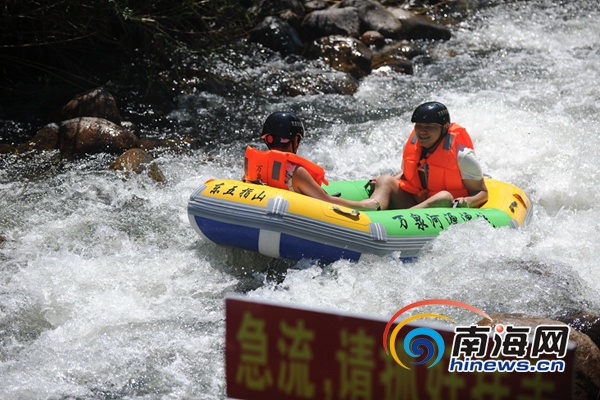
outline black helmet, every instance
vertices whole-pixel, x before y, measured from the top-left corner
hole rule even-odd
[[[263,126],[262,134],[262,138],[269,143],[276,141],[280,143],[286,143],[295,136],[298,135],[302,138],[304,137],[304,128],[300,119],[292,113],[286,112],[274,112],[266,120]]]
[[[413,113],[411,120],[411,122],[416,123],[436,123],[442,125],[450,122],[449,112],[445,105],[439,102],[427,102],[418,106]]]

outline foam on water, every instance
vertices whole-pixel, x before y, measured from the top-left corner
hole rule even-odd
[[[482,221],[454,227],[431,243],[422,257],[412,263],[402,262],[397,253],[383,258],[368,256],[356,264],[341,260],[326,267],[307,260],[286,263],[238,250],[224,249],[203,240],[190,228],[186,213],[187,198],[203,181],[215,177],[238,178],[241,173],[244,142],[187,155],[168,155],[157,160],[168,181],[161,186],[143,175],[128,178],[105,170],[102,156],[55,167],[49,154],[35,171],[28,170],[30,164],[4,159],[0,177],[0,233],[8,239],[0,246],[0,398],[188,398],[211,399],[224,397],[224,294],[241,291],[257,298],[388,317],[404,305],[426,298],[448,298],[469,303],[488,312],[520,312],[553,317],[581,309],[600,314],[600,270],[596,267],[600,239],[598,106],[596,87],[599,80],[599,16],[595,0],[555,6],[548,0],[505,4],[479,11],[458,27],[452,40],[432,47],[433,64],[417,65],[414,77],[376,73],[364,80],[356,96],[302,96],[291,98],[243,100],[260,108],[251,112],[255,119],[288,105],[307,121],[308,134],[300,153],[325,166],[330,179],[363,178],[399,170],[402,146],[411,129],[409,118],[416,104],[433,98],[448,104],[452,118],[469,129],[486,173],[524,188],[534,203],[532,223],[521,230],[494,229]],[[232,102],[205,94],[185,96],[172,117],[189,125],[215,123]],[[248,130],[248,122],[235,118],[213,131]],[[472,315],[449,309],[448,314],[462,323],[473,322]],[[244,74],[262,74],[265,67],[255,65]]]

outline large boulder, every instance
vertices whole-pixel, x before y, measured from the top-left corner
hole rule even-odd
[[[46,125],[39,129],[33,138],[29,142],[25,143],[18,147],[18,152],[23,153],[32,150],[37,150],[41,151],[52,150],[58,149],[59,145],[59,124],[55,123],[51,123]]]
[[[309,13],[302,22],[302,28],[308,35],[314,39],[327,36],[336,35],[340,35],[354,37],[358,37],[360,33],[360,21],[357,10],[351,6],[346,8],[330,8]]]
[[[15,153],[16,151],[16,149],[12,146],[11,145],[2,143],[1,145],[0,143],[0,154]]]
[[[331,67],[336,70],[348,73],[357,79],[367,76],[371,71],[372,53],[368,47],[358,39],[341,36],[329,36],[320,39],[314,42],[307,51],[308,58],[319,58]]]
[[[19,152],[31,150],[44,150],[59,149],[63,157],[73,158],[96,153],[121,153],[131,148],[138,146],[139,140],[137,136],[128,130],[105,119],[90,117],[81,117],[43,126],[30,141],[19,148]]]
[[[268,16],[260,23],[252,29],[249,36],[249,40],[253,42],[259,43],[275,51],[277,51],[283,55],[298,54],[302,52],[304,45],[297,32],[289,23],[277,17],[272,16]]]
[[[357,10],[361,23],[361,32],[364,32],[372,30],[377,31],[387,38],[398,39],[402,38],[402,23],[390,12],[382,5],[378,2],[371,0],[344,0],[338,5],[341,7],[352,7]]]
[[[158,182],[165,182],[166,178],[154,160],[153,156],[144,150],[139,148],[134,148],[127,151],[116,159],[111,165],[110,169],[127,173],[132,173],[140,174],[146,171],[149,177]]]
[[[451,38],[451,34],[450,30],[442,25],[432,22],[423,17],[398,7],[391,7],[387,9],[393,16],[401,22],[402,28],[402,35],[405,39],[414,40],[418,39],[441,40],[448,40]]]
[[[71,100],[61,109],[60,114],[61,120],[67,120],[82,117],[94,117],[106,119],[118,125],[121,123],[121,117],[114,97],[105,88],[100,87],[78,95]]]

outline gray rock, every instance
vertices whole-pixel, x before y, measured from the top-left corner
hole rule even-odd
[[[344,0],[340,3],[340,7],[352,7],[357,9],[361,24],[361,32],[365,32],[371,30],[377,31],[387,38],[398,39],[402,38],[402,24],[397,18],[378,2],[370,0]]]
[[[311,12],[305,17],[302,23],[302,27],[312,39],[333,35],[341,35],[353,37],[358,37],[360,33],[360,21],[357,10],[351,7],[346,8],[332,8]]]
[[[279,51],[282,55],[297,54],[302,52],[304,45],[295,29],[287,22],[277,17],[272,16],[268,16],[254,28],[250,32],[249,40],[253,42],[259,43],[275,51]]]

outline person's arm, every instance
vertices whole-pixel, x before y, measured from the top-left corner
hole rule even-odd
[[[357,209],[376,210],[380,207],[378,203],[375,199],[368,199],[360,201],[354,201],[332,196],[325,192],[321,186],[320,187],[304,167],[298,167],[293,174],[292,183],[294,191],[313,198],[351,208]]]
[[[459,202],[459,206],[473,208],[479,207],[485,203],[488,199],[488,191],[484,179],[478,180],[463,179],[463,183],[465,186],[469,194],[469,196],[462,198],[456,198]]]
[[[475,208],[484,204],[488,198],[488,191],[483,178],[483,174],[481,166],[475,154],[474,150],[466,147],[460,147],[458,153],[458,164],[461,171],[462,181],[468,192],[468,197],[454,199],[459,201],[459,206]]]

